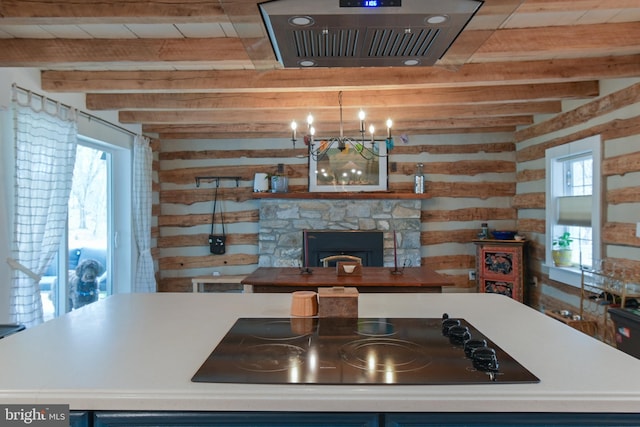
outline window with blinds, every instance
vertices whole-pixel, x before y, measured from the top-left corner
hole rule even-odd
[[[557,219],[554,228],[554,237],[568,231],[573,238],[572,264],[579,266],[591,266],[593,255],[592,220],[593,192],[593,154],[589,152],[567,158],[560,158],[555,161],[560,162],[563,171],[564,183],[562,187],[562,194],[554,195],[557,202]]]
[[[599,246],[600,232],[600,140],[599,135],[546,150],[546,176],[547,180],[546,195],[547,208],[546,213],[547,233],[546,237],[547,253],[547,264],[552,266],[551,255],[554,239],[569,231],[572,241],[571,246],[572,252],[571,263],[574,269],[590,268],[595,260],[600,258]]]

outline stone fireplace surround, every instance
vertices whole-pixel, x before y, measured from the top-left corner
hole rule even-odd
[[[395,230],[397,238],[397,252],[398,266],[419,266],[421,262],[420,240],[421,218],[421,200],[387,199],[380,200],[318,199],[273,199],[260,200],[259,237],[259,267],[300,267],[303,263],[303,231],[351,231],[355,230],[368,231],[382,231],[384,238],[384,266],[394,266],[393,236]]]

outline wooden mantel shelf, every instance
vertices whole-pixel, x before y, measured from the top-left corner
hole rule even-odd
[[[419,194],[404,192],[284,192],[280,193],[266,192],[253,192],[253,198],[258,199],[347,199],[370,200],[397,199],[427,199],[431,197],[429,194]]]

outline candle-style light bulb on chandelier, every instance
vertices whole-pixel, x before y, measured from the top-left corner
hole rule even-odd
[[[337,148],[340,152],[344,151],[348,147],[353,149],[363,157],[368,160],[378,157],[387,157],[386,153],[381,155],[377,144],[383,143],[386,144],[386,152],[389,152],[393,147],[393,139],[391,134],[391,130],[393,122],[389,117],[386,122],[387,133],[386,138],[375,137],[375,127],[371,124],[368,129],[370,135],[367,135],[365,118],[366,118],[365,112],[361,109],[358,115],[360,123],[359,128],[360,136],[353,138],[344,136],[342,94],[342,90],[338,94],[340,121],[339,136],[335,137],[316,137],[316,130],[314,126],[314,118],[310,113],[307,117],[307,132],[304,136],[304,142],[309,148],[309,156],[315,160],[322,159],[330,149]],[[297,141],[297,132],[298,126],[296,121],[291,121],[291,139],[294,148]]]

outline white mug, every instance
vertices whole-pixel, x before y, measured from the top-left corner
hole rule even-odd
[[[256,173],[254,179],[254,186],[253,191],[256,192],[268,192],[269,188],[269,181],[267,178],[267,174],[265,173]]]

